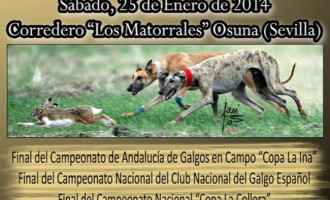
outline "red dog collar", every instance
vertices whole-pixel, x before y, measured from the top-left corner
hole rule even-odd
[[[192,82],[192,75],[191,71],[187,68],[186,69],[185,67],[184,72],[186,75],[186,87],[190,86]]]

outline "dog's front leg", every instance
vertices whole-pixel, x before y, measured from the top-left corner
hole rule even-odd
[[[158,95],[158,96],[154,98],[154,99],[147,103],[143,106],[145,110],[149,109],[154,106],[164,101],[165,100],[162,95]]]
[[[190,107],[189,105],[185,105],[182,101],[182,98],[184,94],[188,91],[190,87],[185,87],[180,90],[175,98],[176,103],[183,109],[186,110]]]
[[[212,95],[212,88],[208,88],[204,95],[202,91],[202,95],[203,95],[200,101],[183,112],[176,118],[170,122],[171,125],[175,124],[177,122],[182,120],[193,112],[204,106],[213,102]]]
[[[140,114],[146,110],[162,102],[163,100],[164,102],[164,98],[160,95],[157,96],[153,99],[147,103],[135,110],[135,111],[130,113],[126,113],[122,114],[122,116],[127,117],[132,117]]]

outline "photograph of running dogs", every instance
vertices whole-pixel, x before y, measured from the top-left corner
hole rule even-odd
[[[323,137],[323,47],[318,45],[112,45],[8,45],[8,137]]]

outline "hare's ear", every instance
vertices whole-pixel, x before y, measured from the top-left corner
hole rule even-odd
[[[136,72],[137,72],[142,70],[137,62],[137,67]]]
[[[145,69],[147,72],[147,73],[151,74],[152,72],[152,60],[149,60],[145,68]]]
[[[47,99],[46,99],[44,103],[42,104],[45,105],[49,104],[52,99],[51,97]]]
[[[59,104],[57,103],[53,103],[54,109],[56,106],[57,108]]]

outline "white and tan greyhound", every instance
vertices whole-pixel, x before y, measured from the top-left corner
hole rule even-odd
[[[286,101],[277,95],[286,95],[291,97],[296,103],[299,111],[302,116],[307,117],[306,113],[302,107],[300,102],[294,90],[287,89],[282,85],[289,80],[280,83],[279,67],[276,60],[267,53],[260,50],[240,50],[217,56],[206,60],[198,64],[167,76],[165,83],[159,92],[165,100],[170,99],[176,92],[185,87],[198,87],[202,94],[202,97],[200,101],[183,112],[174,120],[170,122],[173,124],[182,120],[193,112],[208,104],[212,103],[212,107],[216,107],[217,95],[232,92],[236,98],[240,98],[241,102],[249,106],[261,114],[264,110],[254,103],[246,94],[245,87],[248,84],[245,79],[246,74],[251,73],[253,77],[254,87],[252,90],[260,97],[281,111],[290,116],[290,112],[286,105]]]
[[[133,95],[135,95],[142,90],[153,83],[155,80],[159,80],[159,88],[162,88],[165,82],[165,78],[169,75],[168,74],[177,72],[186,68],[197,64],[207,59],[224,54],[223,52],[215,52],[193,53],[189,53],[177,52],[164,56],[160,58],[155,62],[149,61],[144,70],[138,66],[136,71],[132,77],[132,82],[127,89]],[[165,100],[160,94],[153,99],[147,103],[135,110],[135,112],[125,113],[124,112],[123,116],[135,116],[156,105],[160,103]],[[189,90],[193,90],[198,88],[192,87],[183,87],[178,93],[175,99],[178,105],[185,110],[190,107],[182,102],[182,96]],[[252,75],[251,73],[247,73],[244,77],[244,81],[247,86],[253,91],[255,88]],[[241,102],[245,103],[245,96],[241,96],[241,92],[232,92],[234,98]],[[264,108],[250,99],[248,106],[254,107],[258,107],[258,109],[264,110]],[[289,81],[293,77],[294,67],[290,76],[286,81],[282,82],[283,84]],[[218,111],[214,110],[216,116]]]

